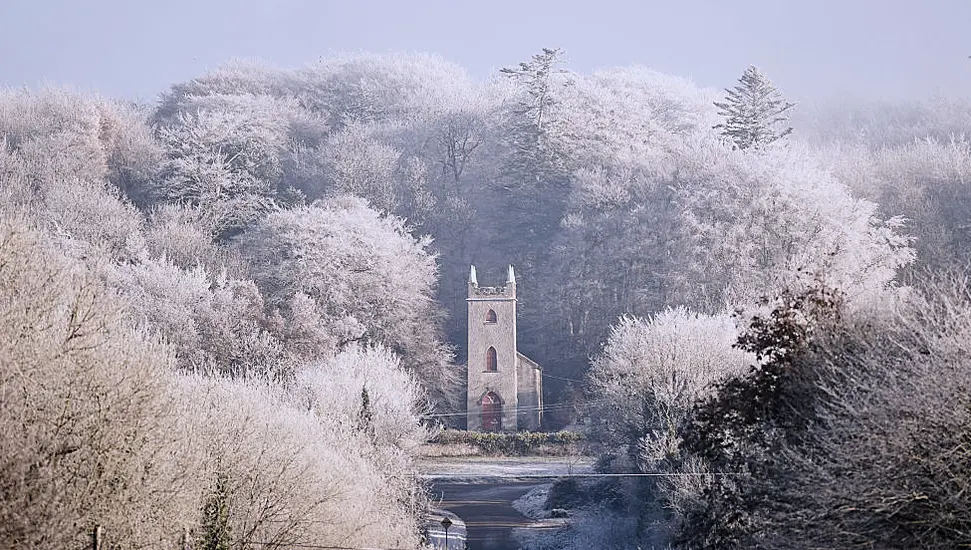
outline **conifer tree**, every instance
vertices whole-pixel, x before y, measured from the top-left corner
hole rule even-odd
[[[502,68],[500,73],[514,81],[526,91],[514,108],[515,115],[510,136],[516,155],[513,163],[519,177],[526,181],[543,183],[544,176],[548,176],[550,172],[556,172],[562,163],[555,150],[550,143],[554,122],[551,118],[551,112],[557,103],[554,95],[556,82],[553,75],[566,71],[557,70],[556,65],[561,64],[563,52],[558,48],[543,48],[542,53],[534,55],[530,62],[521,62],[517,68]]]
[[[745,71],[734,88],[726,90],[727,94],[726,101],[713,103],[719,108],[719,115],[725,117],[725,122],[714,127],[733,142],[736,149],[762,148],[792,133],[792,128],[784,125],[788,119],[787,112],[796,104],[787,101],[766,76],[756,66],[750,66]]]
[[[229,483],[228,476],[224,473],[220,472],[217,476],[214,489],[207,499],[203,509],[203,516],[202,535],[198,545],[204,550],[230,550],[232,546],[232,540],[229,515]]]
[[[373,415],[370,402],[370,397],[366,386],[362,387],[361,398],[361,408],[359,412],[359,416],[358,429],[368,435],[368,436],[373,442],[375,438],[375,431]]]

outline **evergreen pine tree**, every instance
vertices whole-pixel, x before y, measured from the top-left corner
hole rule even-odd
[[[227,475],[221,472],[217,475],[215,487],[204,504],[203,513],[202,532],[198,546],[205,550],[230,550],[232,546],[232,539],[229,521],[229,481]]]
[[[731,139],[737,149],[762,148],[792,133],[792,127],[782,127],[788,119],[787,112],[796,104],[787,101],[766,76],[754,66],[750,66],[743,74],[734,88],[726,89],[727,95],[725,102],[715,102],[721,116],[725,117],[725,122],[714,127],[721,130],[723,135]]]
[[[544,244],[558,229],[569,191],[566,160],[556,142],[562,129],[555,111],[558,105],[556,93],[568,80],[557,65],[561,64],[562,50],[545,48],[528,62],[521,62],[517,68],[503,68],[500,73],[515,82],[520,91],[504,131],[504,138],[511,147],[510,155],[502,169],[503,175],[498,204],[491,209],[497,214],[489,216],[496,236],[490,244],[503,261],[513,262],[528,272],[542,264],[549,248]]]
[[[495,266],[510,263],[530,274],[550,273],[551,242],[559,230],[570,192],[570,160],[564,148],[569,127],[561,101],[564,92],[574,78],[567,70],[560,68],[563,63],[563,51],[557,48],[543,48],[541,52],[516,67],[503,68],[500,73],[514,83],[518,93],[502,129],[504,142],[510,147],[501,167],[500,185],[495,196],[495,204],[482,208],[491,229],[487,246],[495,257],[482,263],[492,262]],[[539,299],[520,307],[519,314],[524,324],[535,322],[537,326],[546,319]],[[525,295],[537,296],[548,280],[541,277],[526,277],[518,289]],[[540,345],[538,332],[533,335],[521,334],[519,342],[522,348],[535,350]]]
[[[559,48],[544,48],[540,54],[535,54],[530,62],[521,62],[517,68],[502,68],[500,73],[514,81],[524,89],[525,93],[514,108],[515,117],[510,128],[509,138],[514,148],[515,154],[511,167],[521,183],[531,184],[535,183],[544,184],[544,178],[551,173],[557,173],[563,162],[550,142],[552,137],[554,122],[551,118],[551,111],[557,104],[554,94],[555,81],[554,74],[565,72],[555,68],[560,64],[563,53]]]
[[[366,387],[362,387],[361,397],[362,405],[359,414],[359,420],[358,424],[360,431],[366,433],[372,441],[376,438],[373,416],[370,401],[370,397]]]

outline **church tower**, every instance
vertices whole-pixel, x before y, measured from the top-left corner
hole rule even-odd
[[[469,430],[494,431],[514,431],[518,429],[539,429],[541,421],[541,369],[537,364],[518,352],[516,336],[516,282],[513,267],[509,266],[505,287],[479,287],[475,267],[471,266],[468,284],[468,361],[467,426]]]

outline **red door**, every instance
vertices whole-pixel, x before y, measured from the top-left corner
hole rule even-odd
[[[488,432],[497,432],[501,430],[501,418],[502,414],[501,407],[501,402],[499,396],[492,392],[488,392],[482,397],[481,406],[481,422],[482,430]]]

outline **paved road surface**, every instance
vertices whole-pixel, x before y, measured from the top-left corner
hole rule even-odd
[[[518,546],[512,535],[513,528],[543,528],[522,515],[512,507],[512,503],[533,488],[545,484],[534,481],[514,481],[496,480],[486,483],[456,483],[437,480],[433,485],[433,496],[441,498],[442,502],[437,506],[453,512],[466,521],[468,550],[516,550]]]
[[[590,468],[589,461],[580,462],[561,459],[473,459],[445,460],[426,463],[423,468],[425,475],[432,483],[433,496],[442,500],[436,507],[452,511],[466,522],[468,550],[517,550],[519,546],[513,533],[513,529],[534,530],[556,529],[561,526],[544,522],[536,522],[525,517],[512,507],[512,503],[532,489],[553,482],[552,476],[588,472]]]

